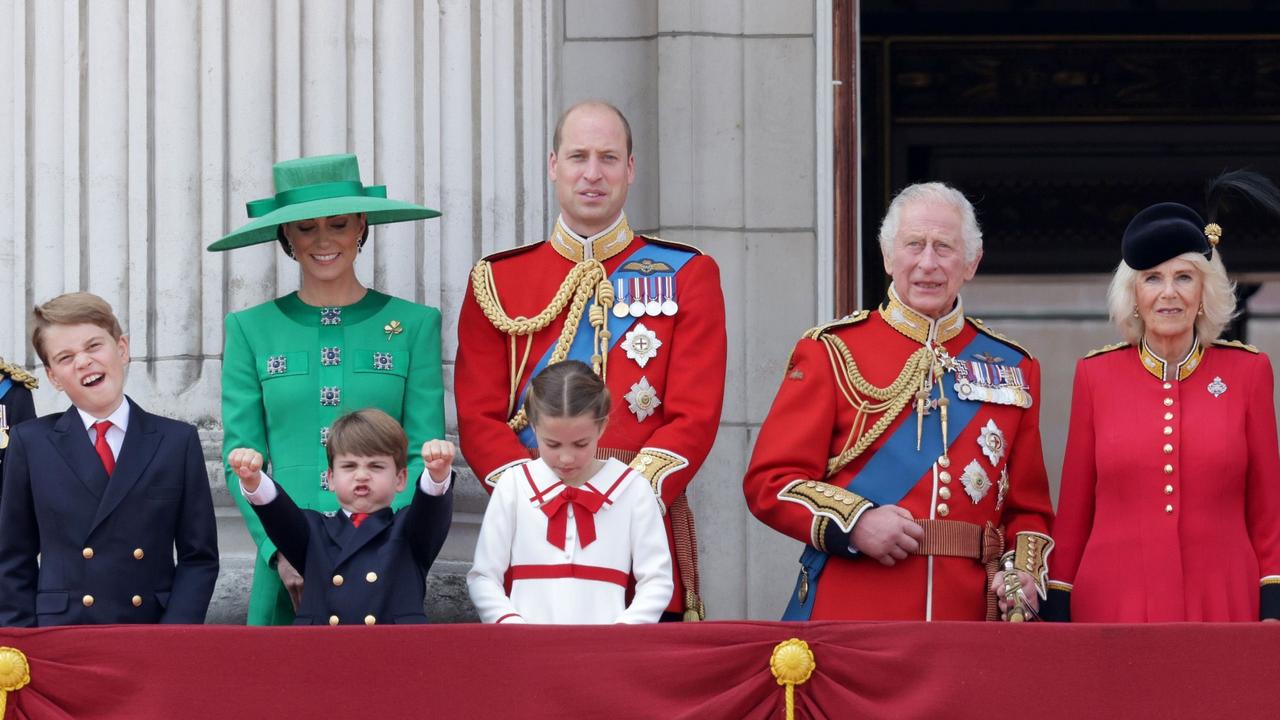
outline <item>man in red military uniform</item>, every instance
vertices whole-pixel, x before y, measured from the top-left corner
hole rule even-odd
[[[965,315],[958,291],[974,274],[981,256],[981,235],[970,204],[960,192],[937,182],[908,187],[893,200],[882,225],[880,239],[886,270],[894,278],[884,305],[808,331],[793,350],[776,399],[761,429],[743,485],[749,508],[762,522],[805,543],[800,575],[783,619],[983,620],[997,618],[997,586],[1002,606],[1007,601],[1000,565],[1017,568],[1019,582],[1008,586],[1015,603],[1034,612],[1044,591],[1046,560],[1053,543],[1045,533],[1052,513],[1038,425],[1039,365],[1025,350]]]
[[[716,262],[692,247],[633,234],[622,210],[636,170],[629,125],[615,106],[592,100],[569,108],[557,125],[548,164],[561,212],[549,240],[488,256],[474,267],[460,316],[455,386],[462,452],[488,492],[506,467],[527,460],[538,450],[522,406],[529,379],[548,364],[567,359],[583,360],[605,379],[614,404],[600,446],[602,452],[625,461],[647,478],[661,506],[673,555],[675,591],[665,619],[702,617],[696,571],[696,543],[685,490],[713,445],[722,406],[726,349],[723,299]]]

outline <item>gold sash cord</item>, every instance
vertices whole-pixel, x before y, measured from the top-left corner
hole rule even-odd
[[[588,320],[594,331],[592,368],[604,380],[607,370],[607,359],[611,335],[607,323],[607,310],[613,306],[614,292],[603,265],[597,259],[579,262],[568,274],[548,306],[532,318],[522,316],[510,317],[503,308],[499,299],[490,263],[482,259],[474,267],[471,274],[471,283],[477,303],[494,327],[508,335],[510,343],[508,425],[517,432],[525,428],[528,422],[524,407],[516,408],[520,379],[527,367],[534,334],[548,327],[568,306],[568,313],[548,364],[560,362],[566,358],[575,336],[588,300],[595,300],[588,313]],[[524,350],[517,364],[517,337],[525,337]]]

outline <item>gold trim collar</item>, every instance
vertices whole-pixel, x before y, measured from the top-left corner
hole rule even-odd
[[[934,320],[912,309],[899,298],[892,283],[888,291],[888,300],[880,309],[881,315],[888,324],[904,335],[923,344],[932,343],[945,343],[960,334],[964,327],[964,317],[962,300],[957,296],[955,308],[942,317]]]
[[[571,261],[578,263],[588,260],[604,261],[620,252],[630,244],[633,238],[633,233],[627,222],[625,213],[620,215],[617,221],[607,229],[589,238],[581,237],[566,226],[562,214],[557,220],[551,238],[552,247],[561,255]]]
[[[1205,351],[1197,336],[1186,356],[1175,366],[1171,366],[1148,346],[1144,338],[1140,345],[1139,352],[1144,368],[1160,381],[1170,381],[1175,370],[1178,380],[1186,380],[1200,365]]]

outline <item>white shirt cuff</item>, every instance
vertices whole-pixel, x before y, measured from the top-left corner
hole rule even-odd
[[[261,474],[261,481],[256,491],[252,492],[247,492],[241,483],[240,490],[242,495],[250,505],[259,506],[268,504],[274,500],[278,494],[277,486],[267,473],[264,470]]]
[[[420,477],[418,484],[419,488],[425,495],[436,497],[444,495],[450,487],[453,476],[453,471],[442,481],[438,483],[431,477],[428,471],[424,469]]]

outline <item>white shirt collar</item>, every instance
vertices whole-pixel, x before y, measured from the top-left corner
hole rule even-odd
[[[120,406],[112,413],[108,417],[99,419],[87,413],[78,407],[76,409],[80,416],[87,432],[96,423],[102,420],[108,421],[123,432],[127,431],[130,414],[130,403],[127,397],[123,397]]]

